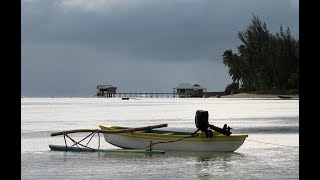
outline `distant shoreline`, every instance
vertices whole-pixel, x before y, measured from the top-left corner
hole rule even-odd
[[[262,94],[246,93],[236,93],[238,94],[226,95],[221,96],[221,98],[277,98],[281,99],[277,96],[284,96],[291,97],[291,99],[299,99],[299,95],[298,94],[294,95],[277,94]]]
[[[238,94],[225,95],[221,95],[220,98],[265,98],[282,99],[277,96],[284,96],[291,97],[291,99],[299,99],[299,94],[265,94],[247,93],[236,93]],[[21,98],[99,98],[94,96],[90,96],[84,97],[86,96],[80,97],[81,96],[77,97],[76,96],[74,97],[70,96],[62,97],[31,97],[21,96]],[[207,98],[217,98],[217,96],[211,96]],[[115,97],[113,98],[117,98],[119,97]],[[134,98],[133,96],[132,98]]]

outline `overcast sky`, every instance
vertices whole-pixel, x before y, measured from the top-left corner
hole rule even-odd
[[[22,74],[21,90],[22,96],[44,97],[59,96],[91,96],[95,94],[97,84],[118,86],[117,92],[170,92],[181,83],[199,84],[209,91],[224,91],[225,87],[232,82],[227,69],[222,62],[222,55],[225,50],[231,49],[235,51],[240,42],[237,36],[237,32],[244,31],[251,22],[252,14],[257,15],[262,22],[266,22],[267,26],[271,33],[279,32],[280,26],[289,27],[293,36],[298,40],[299,34],[299,4],[297,0],[140,0],[22,0],[22,23],[21,27],[22,39],[21,76]]]

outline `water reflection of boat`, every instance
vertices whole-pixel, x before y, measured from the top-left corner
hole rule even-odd
[[[244,157],[244,155],[240,153],[234,152],[215,152],[210,154],[205,154],[197,156],[194,167],[195,167],[195,172],[199,180],[200,179],[225,179],[221,177],[224,176],[220,173],[222,172],[227,172],[238,164],[234,163],[230,163],[230,162],[234,162]]]

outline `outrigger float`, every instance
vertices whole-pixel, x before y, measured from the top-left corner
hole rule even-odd
[[[198,110],[195,117],[195,124],[198,129],[194,132],[181,132],[175,131],[155,130],[153,129],[167,127],[167,124],[162,124],[137,128],[133,128],[116,126],[99,125],[100,129],[82,129],[66,131],[50,134],[53,136],[64,135],[65,142],[65,146],[49,145],[51,150],[66,151],[88,151],[103,152],[148,153],[165,153],[165,151],[179,151],[212,152],[232,152],[238,149],[249,135],[245,134],[232,135],[231,129],[226,123],[222,129],[208,123],[208,111]],[[123,149],[107,149],[103,150],[99,149],[94,149],[80,143],[85,139],[92,136],[87,144],[90,142],[95,133],[101,133],[104,135],[105,141],[115,146],[122,148]],[[90,132],[92,133],[77,143],[68,134],[73,133],[77,133],[79,132]],[[67,146],[66,137],[70,138],[74,144],[70,147]],[[100,135],[99,137],[99,148],[100,146]]]

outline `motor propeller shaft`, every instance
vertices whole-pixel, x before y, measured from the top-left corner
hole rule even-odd
[[[228,127],[226,123],[223,127],[224,128],[220,128],[216,126],[209,124],[210,129],[214,130],[224,135],[229,136],[233,133],[229,130],[233,129],[229,127],[229,125]]]

